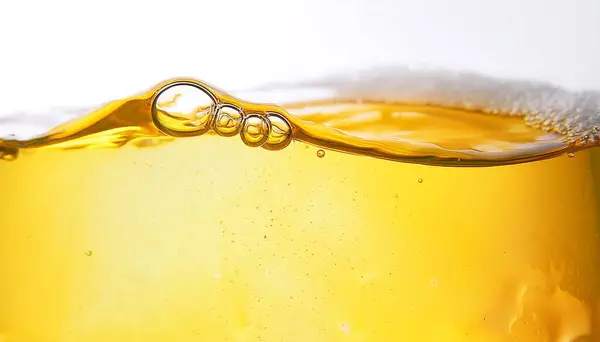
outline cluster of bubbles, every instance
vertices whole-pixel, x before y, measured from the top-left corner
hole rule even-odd
[[[279,150],[288,146],[292,139],[292,127],[280,113],[272,112],[247,112],[242,108],[233,104],[221,103],[216,96],[206,89],[194,83],[175,83],[164,88],[157,94],[152,106],[152,113],[154,122],[160,130],[167,134],[178,137],[193,136],[201,135],[212,130],[220,136],[229,137],[239,134],[245,145],[252,147],[262,147],[268,150]]]

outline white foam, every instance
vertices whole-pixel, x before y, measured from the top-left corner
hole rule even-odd
[[[513,115],[524,115],[530,124],[541,127],[545,125],[551,126],[561,133],[569,135],[573,138],[585,137],[590,140],[598,140],[600,132],[600,91],[587,91],[571,92],[549,84],[519,80],[508,80],[488,77],[468,72],[457,72],[435,69],[415,69],[395,67],[393,68],[377,68],[310,81],[299,84],[277,84],[264,88],[265,91],[269,89],[289,89],[292,96],[293,88],[313,89],[312,92],[305,90],[299,93],[316,93],[315,89],[320,89],[319,99],[357,100],[395,102],[404,102],[414,104],[425,104],[484,111],[490,113],[503,113]]]

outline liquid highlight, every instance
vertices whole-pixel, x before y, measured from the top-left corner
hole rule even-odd
[[[107,104],[34,137],[6,137],[1,143],[0,179],[4,179],[0,199],[0,342],[211,341],[258,342],[393,342],[397,341],[484,342],[600,342],[600,223],[597,179],[600,155],[594,147],[593,123],[584,127],[539,118],[544,114],[455,105],[440,99],[431,104],[408,95],[383,89],[319,96],[292,89],[283,101],[276,93],[231,95],[195,79],[176,79],[158,85],[147,92]],[[279,105],[247,102],[268,100]],[[500,167],[440,167],[436,166],[496,166]]]
[[[542,130],[528,123],[532,118],[512,113],[499,113],[491,114],[480,111],[388,102],[354,101],[316,101],[287,103],[280,106],[268,104],[257,104],[241,100],[205,83],[191,79],[177,79],[161,83],[146,93],[107,104],[83,117],[56,127],[43,136],[28,140],[0,140],[0,157],[5,160],[14,160],[20,150],[42,148],[73,149],[121,146],[129,142],[140,147],[159,144],[177,138],[216,134],[226,137],[238,135],[246,146],[277,150],[283,149],[294,140],[315,145],[326,149],[402,162],[444,166],[487,166],[513,164],[544,159],[598,145],[598,141],[587,136],[575,137],[562,126],[546,126]]]

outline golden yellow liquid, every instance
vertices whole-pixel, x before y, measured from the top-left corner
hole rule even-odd
[[[3,181],[0,209],[0,341],[488,341],[598,341],[600,337],[600,253],[598,203],[599,152],[573,142],[548,142],[549,133],[527,125],[522,117],[484,114],[455,109],[368,102],[286,103],[281,106],[251,104],[194,80],[176,80],[208,91],[216,107],[192,106],[192,112],[180,112],[159,94],[173,83],[164,83],[146,93],[108,104],[80,120],[65,124],[34,140],[0,142],[5,162],[0,163],[0,176]],[[244,117],[255,114],[253,126],[235,117],[209,117],[225,104],[240,109]],[[483,166],[518,163],[499,167],[455,168],[418,165]],[[532,143],[542,146],[533,153],[521,146]],[[559,154],[578,151],[572,158]]]

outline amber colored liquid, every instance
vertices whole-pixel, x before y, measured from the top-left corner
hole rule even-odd
[[[147,93],[108,104],[85,117],[56,128],[38,139],[0,141],[4,160],[0,165],[3,182],[0,206],[0,341],[461,341],[597,341],[600,337],[600,254],[597,177],[600,157],[599,152],[562,139],[560,135],[530,127],[518,116],[492,115],[455,109],[362,101],[285,103],[280,106],[248,103],[194,80],[178,80],[206,92],[160,97],[170,83],[161,84]],[[446,166],[505,166],[474,168],[437,167],[418,164]],[[558,155],[578,151],[573,157]]]
[[[33,150],[45,148],[74,149],[106,147],[118,147],[130,142],[138,146],[155,145],[166,140],[215,133],[227,137],[239,135],[247,146],[278,150],[288,146],[291,141],[303,142],[342,152],[397,161],[444,166],[489,166],[520,163],[544,159],[589,147],[596,146],[598,142],[564,137],[551,129],[541,130],[527,125],[524,117],[499,113],[495,114],[447,108],[390,103],[337,101],[321,102],[287,103],[284,109],[275,105],[250,103],[233,97],[218,89],[193,79],[179,79],[162,83],[143,94],[110,103],[84,117],[55,128],[41,137],[29,140],[0,140],[0,157],[6,160],[15,160],[20,150]]]

